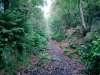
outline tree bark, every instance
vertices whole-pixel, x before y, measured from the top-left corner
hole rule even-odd
[[[9,0],[3,0],[4,2],[4,11],[6,11],[9,7]]]
[[[83,13],[82,6],[82,0],[79,0],[79,5],[80,15],[82,23],[83,28],[86,29],[86,26]]]

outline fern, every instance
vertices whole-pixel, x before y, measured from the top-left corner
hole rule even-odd
[[[100,62],[98,60],[100,60],[100,40],[99,39],[100,37],[99,38],[97,38],[97,40],[94,41],[92,41],[92,46],[90,46],[91,47],[91,49],[89,48],[89,45],[88,45],[87,46],[85,45],[85,47],[83,46],[83,49],[81,48],[81,50],[78,49],[79,50],[78,53],[80,54],[81,58],[82,61],[84,62],[85,65],[84,70],[90,70],[91,72],[93,72],[94,75],[97,75],[100,74],[99,68],[100,69]],[[81,53],[79,53],[79,51],[83,51]],[[85,49],[85,50],[84,50]],[[90,49],[90,50],[89,49]],[[87,51],[86,51],[87,50]]]
[[[4,20],[0,20],[0,23],[3,24],[6,22]]]

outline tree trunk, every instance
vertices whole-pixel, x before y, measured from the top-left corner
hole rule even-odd
[[[4,11],[6,11],[9,7],[9,0],[3,0],[4,2]]]
[[[83,12],[82,7],[82,0],[79,0],[79,5],[80,15],[82,23],[83,28],[86,29],[86,24],[85,24]]]

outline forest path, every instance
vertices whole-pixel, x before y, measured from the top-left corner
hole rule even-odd
[[[48,49],[47,52],[51,59],[50,61],[46,61],[44,65],[40,67],[39,68],[37,71],[32,70],[34,71],[28,71],[24,74],[21,75],[84,75],[78,72],[78,70],[83,66],[76,61],[74,60],[76,59],[71,59],[66,56],[63,54],[63,50],[61,49],[57,43],[50,39],[49,38],[49,43],[48,47],[49,51]]]

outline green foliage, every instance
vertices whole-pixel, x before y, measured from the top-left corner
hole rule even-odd
[[[66,56],[70,57],[69,58],[73,59],[74,58],[76,53],[74,52],[72,52]]]
[[[47,38],[45,34],[42,30],[38,30],[38,28],[36,31],[30,34],[26,35],[27,39],[26,37],[26,41],[27,45],[26,44],[28,52],[30,52],[35,55],[35,54],[39,54],[38,53],[43,51],[46,50],[46,47],[48,43],[46,42],[48,42]],[[29,37],[29,35],[30,35],[30,36]]]
[[[47,38],[44,32],[46,32],[39,29],[34,29],[34,32],[33,29],[34,27],[30,29],[29,25],[28,27],[29,23],[27,23],[26,18],[19,12],[13,12],[10,10],[5,11],[7,12],[1,13],[0,14],[1,18],[0,19],[0,60],[1,60],[0,64],[0,68],[4,68],[8,71],[12,69],[17,65],[18,61],[25,61],[28,55],[27,56],[28,52],[34,53],[32,54],[36,54],[40,52],[45,50],[46,48],[47,42]],[[30,26],[32,26],[31,24]]]
[[[65,37],[66,31],[68,28],[71,28],[81,25],[81,22],[79,8],[79,1],[77,0],[62,0],[64,1],[60,0],[55,0],[52,5],[50,15],[49,21],[51,28],[51,30],[53,33],[52,37],[56,39],[56,38],[59,34],[60,33],[63,35],[60,37],[64,39],[66,36]],[[87,31],[91,30],[88,28],[91,28],[91,25],[94,21],[99,19],[100,17],[100,4],[99,6],[100,1],[98,0],[94,1],[96,0],[86,1],[88,0],[82,0],[82,7],[83,13],[87,27]],[[85,34],[83,34],[87,32],[84,31],[84,33],[82,33],[83,30],[81,29],[81,34],[85,36]]]
[[[41,53],[39,57],[39,62],[38,60],[37,66],[39,66],[43,65],[45,61],[50,60],[50,58],[48,54],[46,53]]]
[[[60,33],[56,34],[52,34],[52,38],[53,40],[57,40],[59,43],[62,39],[62,34]]]
[[[50,60],[50,58],[48,54],[46,53],[41,53],[40,57],[39,58],[39,59],[44,61],[45,60]]]
[[[96,75],[100,74],[100,70],[99,72],[100,66],[100,62],[97,60],[100,60],[100,37],[98,38],[96,39],[98,40],[93,41],[91,46],[91,44],[85,45],[80,45],[82,46],[78,49],[78,53],[81,57],[81,60],[84,62],[85,66],[84,70],[85,68],[85,70],[89,70],[95,75]]]
[[[17,12],[13,12],[10,10],[5,11],[7,12],[1,13],[0,14],[1,18],[0,19],[0,41],[1,39],[0,44],[0,60],[1,58],[0,68],[4,68],[3,67],[7,70],[11,70],[10,69],[14,68],[14,67],[17,63],[17,61],[19,57],[18,55],[21,54],[19,55],[23,55],[23,51],[25,47],[24,43],[25,44],[24,38],[23,38],[25,34],[25,30],[26,26],[24,22],[25,22],[25,20],[22,14],[21,14]]]
[[[25,62],[29,53],[29,52],[35,54],[36,54],[45,50],[46,49],[47,41],[47,37],[46,37],[44,28],[45,23],[45,19],[44,19],[42,10],[37,6],[39,5],[43,5],[43,0],[14,0],[7,0],[6,2],[3,0],[1,1],[0,2],[0,33],[0,69],[4,68],[6,70],[10,72],[10,70],[15,68],[19,61],[20,62]]]
[[[44,38],[46,37],[42,35],[44,34],[41,34],[37,33],[33,39],[34,41],[34,45],[33,46],[35,47],[34,51],[37,51],[35,50],[36,48],[38,52],[44,51],[46,48],[47,42],[47,38]]]
[[[68,51],[66,48],[63,48],[63,54],[66,54]]]
[[[78,13],[79,13],[78,7],[77,3],[78,5],[78,0],[74,1],[76,0],[62,0],[64,1],[59,0],[55,0],[52,5],[50,16],[52,17],[49,18],[49,22],[51,27],[52,34],[52,38],[58,41],[62,41],[60,40],[65,39],[66,35],[66,31],[68,28],[75,27],[77,23],[78,26],[80,22],[80,17]]]

